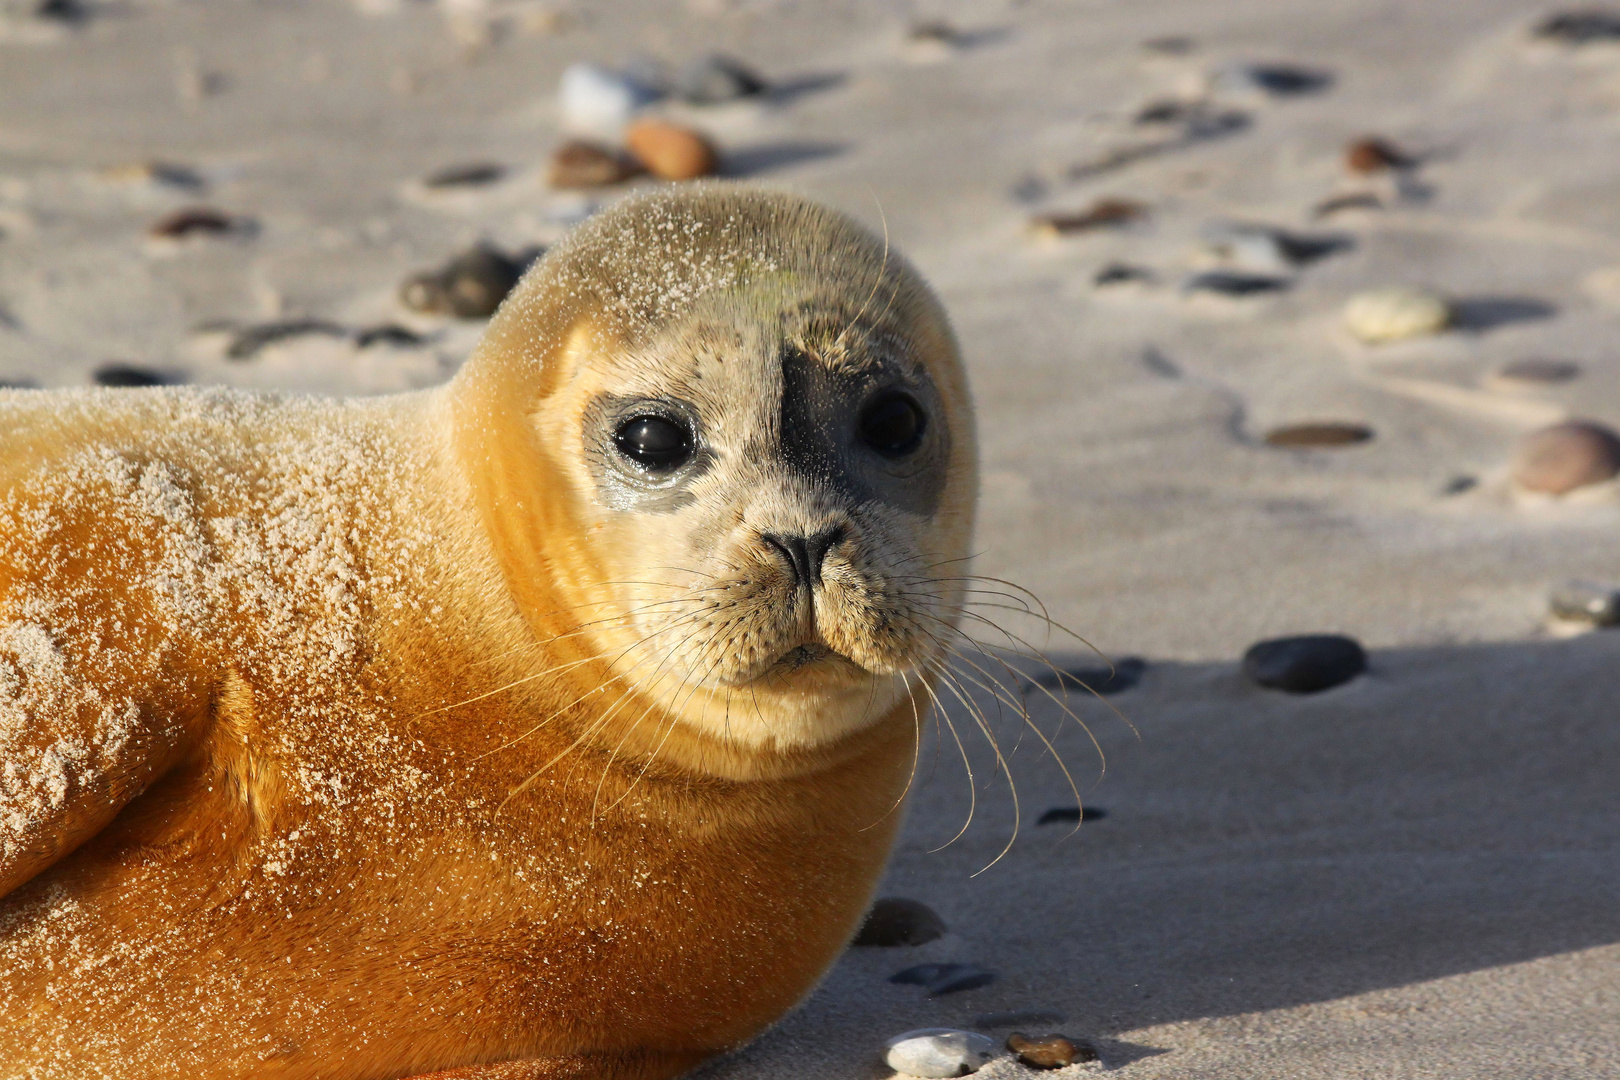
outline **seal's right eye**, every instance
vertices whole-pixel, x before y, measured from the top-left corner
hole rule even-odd
[[[694,442],[693,435],[687,424],[659,415],[637,415],[626,420],[617,428],[613,440],[620,453],[645,468],[654,471],[665,472],[678,468],[692,457]]]

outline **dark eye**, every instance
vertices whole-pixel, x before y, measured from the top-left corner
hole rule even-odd
[[[615,432],[614,441],[617,448],[624,455],[647,469],[661,472],[675,469],[689,461],[693,451],[693,437],[688,425],[659,415],[639,415],[624,421]]]
[[[910,453],[919,445],[926,426],[926,417],[916,402],[907,395],[897,392],[888,392],[876,398],[865,407],[859,419],[859,435],[866,444],[878,453],[888,457],[898,457]]]

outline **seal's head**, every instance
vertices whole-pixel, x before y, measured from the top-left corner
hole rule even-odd
[[[456,385],[458,445],[473,474],[503,568],[537,634],[589,668],[606,663],[616,684],[694,729],[747,750],[810,748],[830,743],[893,712],[941,663],[957,618],[976,493],[975,444],[968,392],[947,318],[919,276],[880,239],[842,214],[791,195],[720,185],[679,188],[624,201],[583,226],[536,267],[508,300]]]

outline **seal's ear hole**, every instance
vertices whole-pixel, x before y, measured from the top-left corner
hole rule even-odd
[[[858,424],[858,434],[865,444],[884,457],[901,457],[914,451],[920,444],[927,425],[927,418],[920,405],[908,395],[897,391],[887,391],[873,398],[862,410]]]
[[[630,417],[622,422],[615,431],[614,442],[620,453],[642,467],[655,472],[666,472],[679,468],[691,459],[694,448],[694,437],[690,427],[682,421],[657,414],[644,414]]]

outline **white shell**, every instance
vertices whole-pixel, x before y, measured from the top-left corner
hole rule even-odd
[[[616,139],[638,109],[655,98],[657,94],[628,77],[589,63],[574,63],[564,70],[559,87],[559,104],[564,126],[572,132]]]
[[[976,1032],[946,1028],[930,1028],[908,1032],[889,1039],[885,1045],[885,1062],[899,1073],[934,1080],[963,1076],[976,1071],[997,1055],[997,1043],[992,1039]]]
[[[1344,310],[1345,325],[1357,338],[1370,343],[1390,342],[1434,334],[1444,330],[1451,321],[1453,314],[1450,304],[1441,296],[1421,289],[1393,286],[1366,291],[1351,297]]]

